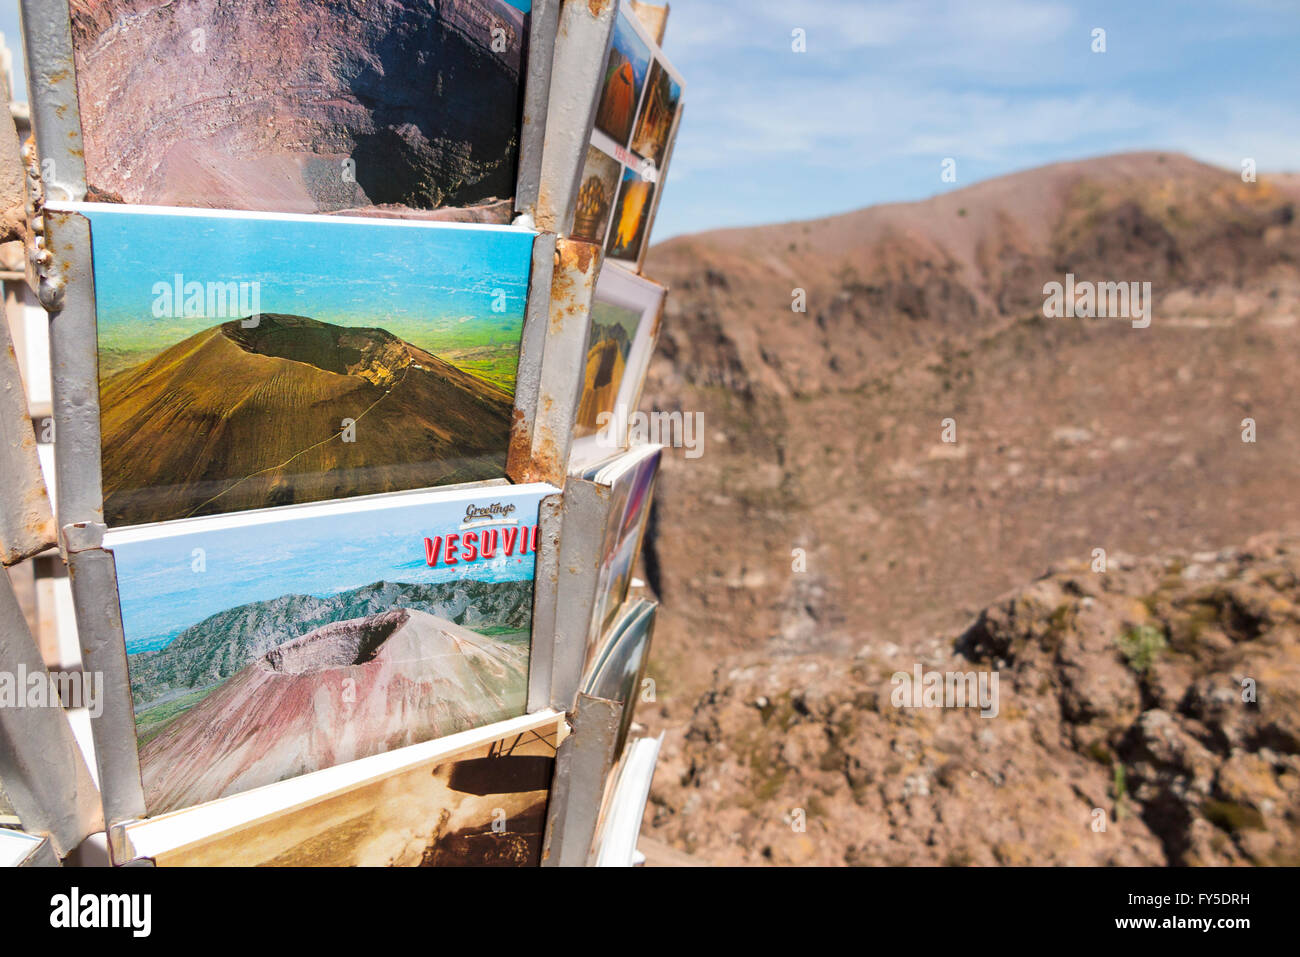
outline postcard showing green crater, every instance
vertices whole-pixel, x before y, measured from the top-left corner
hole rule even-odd
[[[97,321],[104,513],[109,526],[133,525],[188,517],[497,478],[504,476],[534,233],[510,227],[78,204],[91,223]]]

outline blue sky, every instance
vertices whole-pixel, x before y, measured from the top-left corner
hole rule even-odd
[[[1089,3],[1049,0],[672,0],[664,50],[686,78],[686,113],[652,238],[719,227],[819,217],[882,202],[918,199],[986,178],[1051,162],[1137,149],[1172,149],[1234,169],[1251,156],[1262,171],[1300,169],[1300,0],[1127,0]],[[18,47],[17,0],[0,0],[0,26],[11,47]],[[948,156],[957,160],[957,184],[940,182],[941,162]],[[1093,28],[1107,30],[1107,53],[1090,52]],[[791,52],[791,29],[806,30],[807,53]]]
[[[889,0],[673,0],[663,49],[685,77],[685,114],[652,240],[709,228],[814,218],[884,202],[919,199],[997,175],[1061,160],[1150,148],[1185,152],[1204,161],[1239,169],[1242,158],[1253,157],[1261,171],[1300,169],[1300,0],[1132,0],[1086,3],[1051,0]],[[957,160],[957,184],[941,183],[940,168],[945,157]],[[1094,27],[1106,29],[1107,53],[1093,54],[1090,48]],[[791,30],[806,30],[807,53],[791,52]]]
[[[95,252],[96,305],[101,345],[113,345],[119,336],[135,342],[145,335],[160,348],[214,325],[220,318],[154,318],[155,284],[174,285],[178,273],[185,282],[258,283],[261,312],[296,314],[341,325],[378,326],[430,349],[429,337],[458,336],[484,322],[499,330],[505,324],[517,339],[522,326],[531,257],[532,234],[524,230],[329,218],[259,218],[192,212],[181,215],[141,212],[136,208],[94,204],[88,207]]]
[[[288,594],[328,595],[378,582],[431,583],[466,578],[488,581],[517,581],[533,577],[533,554],[505,556],[500,545],[494,558],[428,567],[423,538],[461,533],[467,505],[515,504],[514,523],[523,528],[536,524],[538,503],[543,493],[526,487],[500,486],[468,492],[435,503],[395,505],[380,509],[351,512],[335,509],[331,515],[249,524],[247,519],[237,527],[170,534],[119,543],[107,541],[115,556],[127,651],[152,638],[179,630],[223,610]],[[193,551],[202,547],[205,570],[195,572]],[[209,529],[213,520],[199,520],[181,527]]]

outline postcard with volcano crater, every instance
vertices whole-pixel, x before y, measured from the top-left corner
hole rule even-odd
[[[110,527],[498,478],[504,476],[534,233],[509,227],[78,204],[68,205],[90,219],[95,282],[104,513]]]
[[[526,708],[539,499],[557,490],[548,485],[489,484],[215,517],[108,532],[104,546],[114,553],[145,805],[150,815],[191,806],[317,770],[520,716]]]
[[[157,0],[73,0],[68,4],[89,197],[105,202],[302,213],[323,212],[503,223],[511,220],[518,171],[531,3],[527,0]]]

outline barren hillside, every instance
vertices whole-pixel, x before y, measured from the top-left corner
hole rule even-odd
[[[646,272],[671,287],[659,350],[645,392],[645,406],[705,413],[704,457],[666,454],[645,556],[647,576],[664,601],[651,669],[659,674],[660,707],[641,718],[670,729],[669,754],[712,699],[727,688],[732,666],[850,668],[854,653],[912,662],[947,653],[982,608],[1061,562],[1090,562],[1094,550],[1153,556],[1218,552],[1273,529],[1300,527],[1300,425],[1293,414],[1300,327],[1300,177],[1261,177],[1257,184],[1175,154],[1138,153],[1057,165],[993,180],[917,203],[875,207],[820,221],[714,232],[672,240],[652,250]],[[1152,322],[1141,330],[1124,320],[1044,318],[1044,285],[1069,274],[1084,282],[1151,282]],[[661,824],[680,848],[687,832],[671,821],[688,798],[664,766],[655,785]],[[787,800],[778,788],[759,792],[753,814],[779,817]],[[1132,851],[1133,860],[1177,859],[1168,840]],[[957,442],[941,441],[944,419],[953,419]],[[806,551],[806,572],[792,571],[794,549]],[[1241,440],[1246,418],[1255,422],[1256,442]],[[791,311],[797,289],[806,293],[806,312]],[[790,775],[815,773],[792,761]],[[1017,749],[1006,760],[1033,762]]]

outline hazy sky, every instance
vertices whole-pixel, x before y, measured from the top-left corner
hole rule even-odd
[[[1243,157],[1253,157],[1261,170],[1300,170],[1300,0],[1127,0],[1087,3],[1064,0],[672,0],[664,49],[685,77],[685,115],[652,240],[714,227],[813,218],[882,202],[917,199],[1001,174],[1066,159],[1148,148],[1174,150],[1238,170]],[[956,185],[940,182],[941,162],[948,156],[957,161]],[[1106,29],[1106,53],[1091,53],[1092,30]],[[791,30],[805,30],[807,53],[791,52]]]
[[[1300,0],[928,0],[672,0],[664,50],[686,78],[686,113],[653,239],[716,227],[817,217],[881,202],[916,199],[1001,174],[1059,160],[1149,148],[1183,151],[1208,162],[1239,168],[1242,157],[1253,157],[1262,171],[1300,167]],[[0,0],[0,27],[12,48],[18,44],[17,0]],[[939,180],[945,157],[957,160],[956,186]],[[1091,53],[1092,30],[1106,29],[1106,53]],[[806,32],[807,53],[791,51],[791,30]]]

